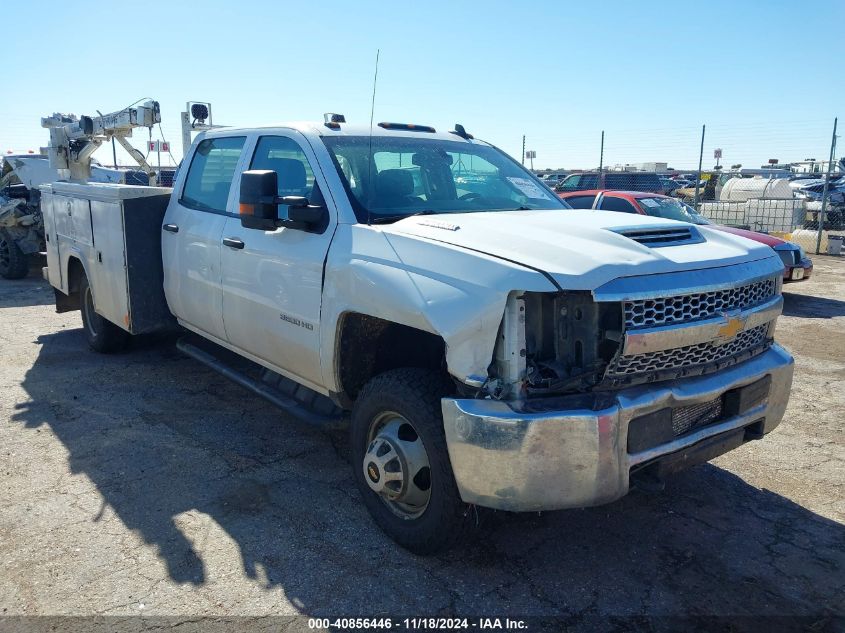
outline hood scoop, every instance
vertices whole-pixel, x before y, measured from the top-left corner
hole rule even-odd
[[[706,242],[704,238],[695,226],[683,226],[660,225],[633,228],[629,227],[614,229],[608,229],[650,248],[666,247]]]

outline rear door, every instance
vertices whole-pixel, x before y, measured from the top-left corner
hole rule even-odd
[[[222,253],[223,285],[223,317],[229,342],[241,350],[315,386],[322,384],[319,357],[319,334],[323,266],[334,230],[337,215],[329,196],[323,197],[328,188],[312,150],[304,136],[294,130],[276,132],[259,137],[248,163],[250,168],[277,171],[279,196],[305,196],[311,203],[328,206],[324,225],[310,231],[281,227],[269,232],[243,228],[237,216],[227,220],[223,236],[225,243]],[[279,218],[287,217],[287,207],[279,206]]]
[[[222,305],[221,255],[223,230],[228,218],[236,215],[236,193],[232,187],[233,177],[239,172],[246,136],[216,136],[204,139],[197,144],[184,178],[177,183],[162,226],[162,248],[165,294],[171,311],[186,325],[218,339],[225,340]]]

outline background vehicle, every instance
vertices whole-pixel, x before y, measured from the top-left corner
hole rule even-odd
[[[566,192],[593,189],[633,190],[660,193],[666,193],[666,187],[657,173],[650,172],[589,172],[570,174],[554,189],[559,192]]]
[[[50,166],[48,157],[36,154],[5,155],[0,162],[0,276],[7,279],[23,278],[28,272],[31,256],[44,252],[45,246],[43,225],[40,207],[39,185],[59,180],[58,170]],[[130,184],[147,184],[147,174],[137,170],[105,168],[92,160],[90,180],[94,182],[108,182]]]
[[[672,193],[677,189],[682,187],[684,183],[680,181],[674,180],[668,177],[660,176],[660,181],[664,191],[667,195]]]
[[[551,173],[549,174],[545,174],[541,176],[541,180],[548,186],[552,188],[556,186],[566,177],[567,173]]]
[[[598,505],[620,498],[634,485],[652,485],[673,470],[713,457],[772,431],[782,418],[792,379],[792,358],[772,340],[781,305],[781,262],[770,249],[728,234],[636,216],[571,210],[540,181],[504,153],[466,133],[461,125],[446,134],[425,126],[381,122],[375,128],[348,126],[341,115],[327,115],[326,123],[214,130],[197,136],[170,190],[62,181],[42,187],[45,227],[50,237],[46,276],[57,290],[57,310],[80,309],[87,341],[98,352],[120,351],[128,336],[177,323],[191,333],[178,344],[181,350],[283,408],[316,423],[337,423],[349,411],[352,474],[373,520],[397,542],[418,553],[431,553],[453,544],[474,522],[472,505],[516,512]],[[700,298],[706,290],[719,305],[701,307]]]
[[[696,212],[693,208],[681,201],[667,196],[637,192],[626,192],[602,190],[592,190],[559,195],[574,208],[585,209],[596,209],[639,214],[709,226],[715,229],[743,237],[766,245],[776,250],[784,265],[784,281],[797,281],[808,279],[812,273],[813,265],[811,260],[800,246],[774,236],[754,231],[714,224]]]

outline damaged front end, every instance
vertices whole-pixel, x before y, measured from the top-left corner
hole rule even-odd
[[[781,276],[767,267],[763,273],[738,284],[732,279],[674,291],[651,289],[641,292],[616,292],[615,281],[606,291],[545,293],[539,292],[516,292],[509,295],[485,394],[496,399],[516,400],[614,390],[640,384],[659,382],[712,373],[754,357],[771,347],[776,321],[782,309]]]
[[[590,391],[602,383],[606,369],[619,350],[623,334],[623,316],[621,303],[597,303],[589,292],[566,292],[554,293],[526,292],[511,294],[508,299],[497,343],[495,360],[490,369],[492,377],[485,387],[487,394],[497,399],[519,399]]]
[[[617,279],[591,292],[514,292],[509,295],[488,380],[474,398],[445,398],[441,401],[448,452],[463,501],[511,511],[544,510],[589,506],[614,501],[629,491],[632,476],[704,461],[772,431],[783,418],[792,380],[793,362],[789,354],[773,342],[774,326],[784,304],[780,292],[781,269],[775,257],[760,261],[709,270]]]

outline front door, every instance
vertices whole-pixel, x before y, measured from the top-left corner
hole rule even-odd
[[[236,215],[234,207],[236,197],[230,188],[240,163],[245,136],[206,138],[197,144],[180,191],[178,183],[167,211],[162,228],[162,251],[164,267],[164,288],[169,307],[183,324],[219,339],[226,340],[222,313],[221,252],[224,227],[229,216]]]
[[[336,214],[329,199],[325,224],[310,232],[284,227],[269,231],[242,228],[239,219],[231,218],[226,222],[222,255],[223,287],[223,315],[228,341],[238,348],[314,385],[322,384],[319,357],[319,335],[323,266],[334,229]],[[314,204],[325,204],[322,193],[327,187],[321,173],[313,168],[317,163],[308,142],[300,133],[292,132],[259,137],[248,169],[274,170],[278,174],[278,196],[305,196]],[[279,206],[279,217],[286,218],[287,207]]]

